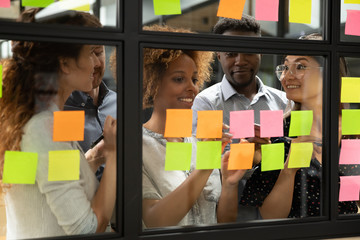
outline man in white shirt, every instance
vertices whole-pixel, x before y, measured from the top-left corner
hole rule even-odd
[[[226,52],[217,52],[216,54],[224,72],[222,81],[200,92],[195,99],[192,107],[194,115],[193,124],[193,133],[196,133],[197,115],[197,111],[206,110],[223,110],[223,122],[229,125],[229,119],[230,111],[247,110],[254,110],[255,115],[254,117],[255,123],[260,124],[260,110],[284,110],[287,104],[287,100],[284,92],[264,85],[257,75],[261,61],[261,54]],[[243,15],[241,20],[221,18],[214,27],[213,33],[217,34],[239,36],[261,37],[260,26],[252,17]],[[257,209],[239,205],[238,216],[238,220],[262,219]],[[239,183],[239,200],[245,185],[246,181],[254,170],[250,170]],[[256,138],[255,143],[262,143],[260,139]]]

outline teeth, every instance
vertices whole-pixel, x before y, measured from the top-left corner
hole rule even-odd
[[[292,88],[292,89],[296,88],[300,88],[300,86],[296,85],[288,85],[287,88]]]
[[[192,103],[190,102],[193,102],[193,99],[191,98],[181,98],[180,101]]]

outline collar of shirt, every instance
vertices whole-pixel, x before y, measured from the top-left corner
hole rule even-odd
[[[79,107],[86,107],[84,106],[93,107],[97,107],[93,104],[93,100],[88,94],[81,91],[74,91],[68,100],[68,101],[72,100],[71,101],[76,104],[70,104],[73,105],[79,105]],[[100,106],[101,105],[104,98],[109,91],[109,90],[105,83],[102,81],[99,86],[99,91],[98,106]]]
[[[226,101],[234,95],[244,96],[243,94],[239,94],[231,85],[227,79],[225,75],[224,74],[221,84],[221,88],[224,98],[225,102]],[[256,83],[259,88],[257,93],[254,98],[254,100],[259,98],[264,95],[269,95],[269,93],[265,86],[262,82],[258,76],[256,76]]]

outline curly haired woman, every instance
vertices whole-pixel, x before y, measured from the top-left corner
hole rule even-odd
[[[96,45],[82,45],[65,43],[14,41],[12,45],[13,57],[4,63],[3,96],[0,100],[0,176],[2,180],[5,151],[12,151],[34,152],[38,154],[38,163],[35,184],[14,184],[10,186],[5,186],[5,194],[7,218],[7,239],[16,239],[46,237],[76,234],[86,234],[105,231],[111,217],[115,203],[116,187],[116,121],[110,117],[105,120],[104,128],[105,156],[108,163],[100,185],[88,164],[78,142],[54,142],[52,137],[53,133],[53,112],[63,109],[65,101],[74,90],[85,91],[91,90],[94,72],[94,68],[100,64],[94,50]],[[52,150],[80,150],[80,181],[48,181],[48,153]],[[82,26],[86,26],[86,20],[81,14],[77,13],[62,23]],[[29,9],[22,14],[20,21],[34,22],[34,16],[40,9]]]
[[[196,170],[193,165],[190,171],[165,171],[165,162],[166,142],[185,142],[196,143],[196,138],[164,138],[166,115],[166,109],[191,109],[193,101],[203,83],[209,79],[211,69],[210,65],[213,60],[213,56],[210,52],[187,50],[145,48],[143,60],[143,104],[144,108],[153,107],[151,118],[143,126],[143,222],[146,227],[158,227],[180,225],[211,224],[219,222],[235,221],[237,210],[237,197],[238,181],[244,175],[244,170],[228,171],[227,166],[229,154],[225,154],[222,160],[222,182],[218,170]],[[174,29],[167,26],[151,26],[143,30],[191,33],[183,29]],[[222,141],[225,146],[231,140],[231,134],[223,133]]]

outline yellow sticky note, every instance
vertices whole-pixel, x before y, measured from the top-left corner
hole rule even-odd
[[[86,12],[90,11],[90,0],[75,0],[77,1],[71,0],[59,0],[61,1],[65,1],[71,3],[71,6],[70,4],[65,8],[69,10],[86,11]]]
[[[167,109],[166,112],[166,117],[165,130],[164,137],[191,137],[192,133],[192,110],[190,109]]]
[[[197,128],[196,137],[199,138],[221,138],[222,136],[223,111],[219,110],[211,110],[209,111],[198,111]]]
[[[344,0],[344,3],[347,4],[360,4],[360,0]]]
[[[3,179],[3,183],[12,184],[35,184],[36,173],[37,169],[38,155],[37,153],[26,152],[14,151],[5,151],[4,160]]]
[[[2,72],[3,73],[2,69],[3,69],[2,65],[0,65],[0,99],[2,96],[2,74],[3,76]]]
[[[181,7],[180,0],[153,0],[154,12],[155,15],[174,15],[181,14],[182,12]]]
[[[85,111],[56,111],[54,113],[53,136],[53,141],[83,141],[84,139],[85,116]]]
[[[244,7],[246,0],[220,0],[219,6],[218,9],[217,16],[221,17],[237,19],[241,19]]]
[[[313,151],[313,143],[309,142],[305,142],[307,143],[291,143],[290,154],[289,159],[288,168],[303,168],[310,167],[310,164]]]
[[[80,150],[61,150],[59,151],[49,151],[49,158],[48,177],[48,181],[66,181],[79,180],[80,172]]]
[[[289,22],[296,23],[312,24],[311,23],[312,1],[312,0],[290,0],[290,7],[289,12],[290,10],[289,17]]]
[[[22,0],[21,3],[22,1],[22,6],[25,7],[27,6],[32,7],[40,7],[44,8],[48,6],[53,3],[54,3],[54,0]]]
[[[342,77],[341,94],[341,102],[344,103],[360,103],[360,78],[354,77]]]

